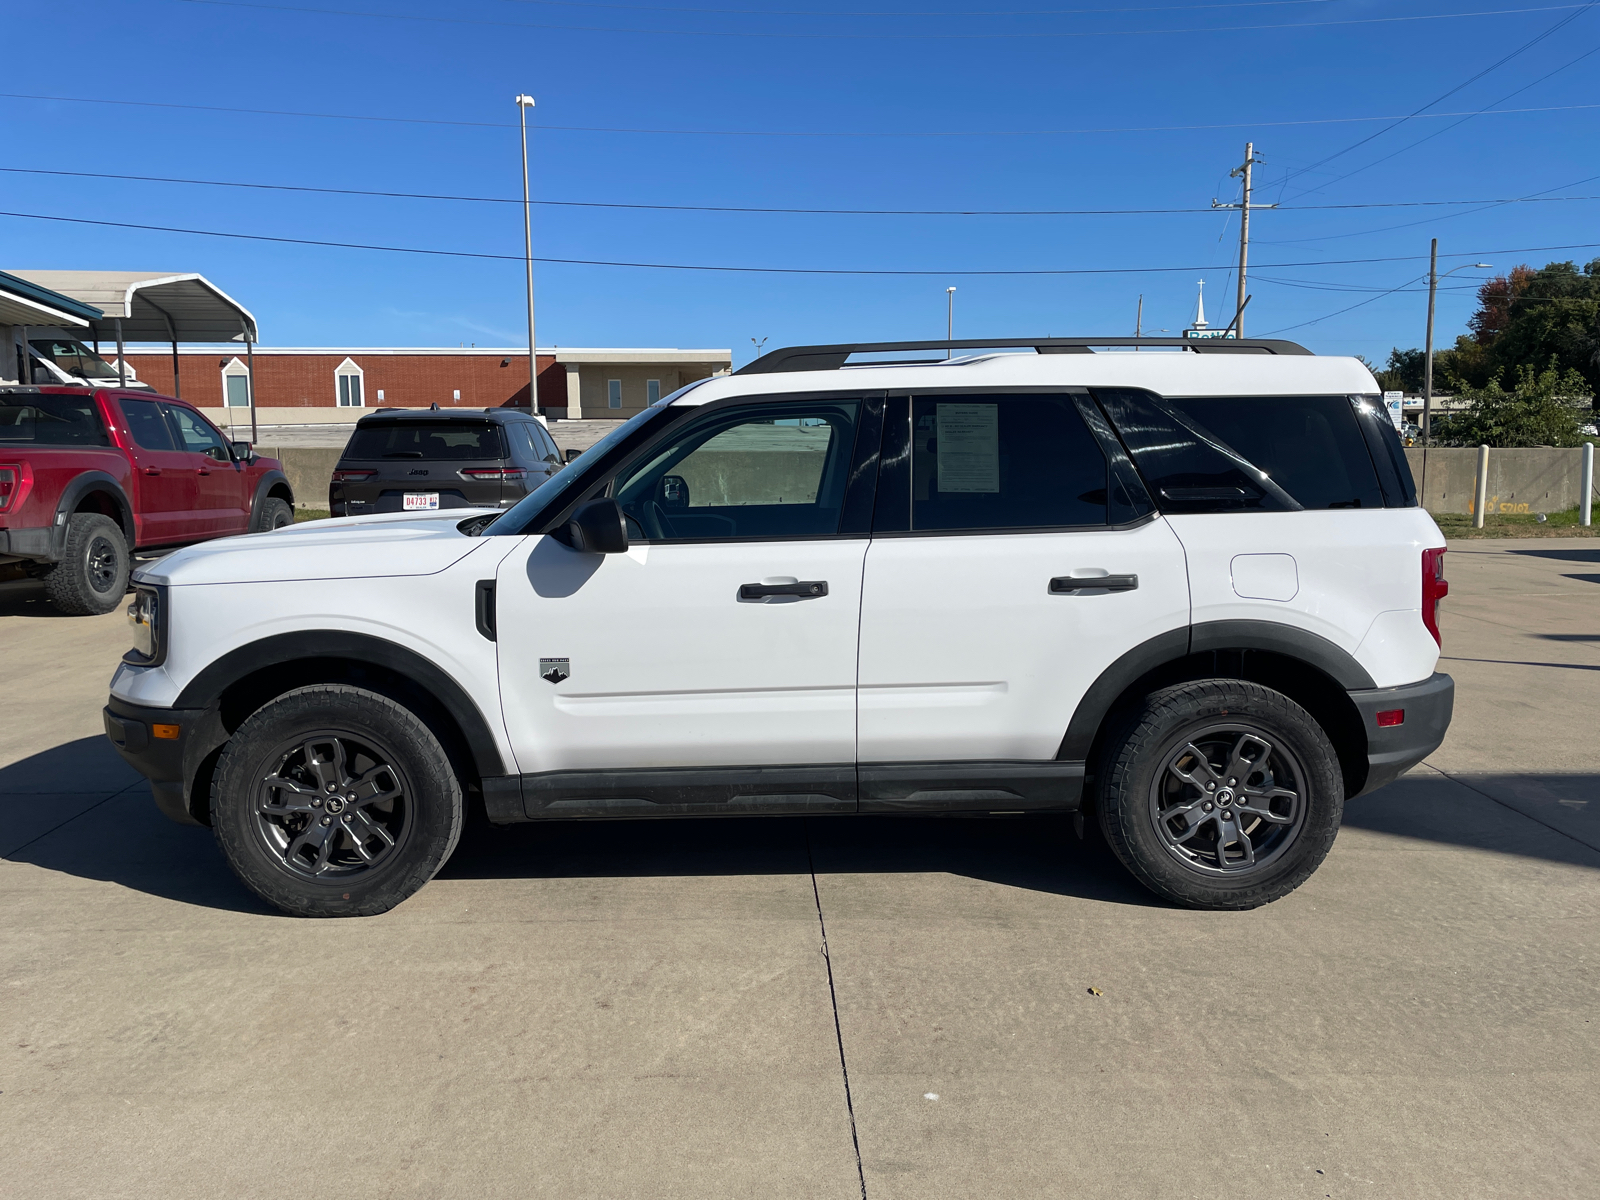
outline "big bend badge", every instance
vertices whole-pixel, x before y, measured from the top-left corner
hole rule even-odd
[[[570,658],[540,658],[540,677],[553,685],[558,684],[570,677]]]

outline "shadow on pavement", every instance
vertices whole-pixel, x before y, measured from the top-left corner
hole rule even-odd
[[[439,876],[444,879],[718,876],[821,873],[947,873],[1007,886],[1132,906],[1162,905],[1132,880],[1096,837],[1079,842],[1068,816],[982,818],[883,816],[576,822],[492,826],[478,809],[471,814],[458,849]],[[238,883],[222,859],[209,830],[173,824],[158,813],[145,786],[101,738],[85,737],[0,769],[0,848],[8,860],[118,885],[183,903],[241,912],[271,912]],[[1422,767],[1386,788],[1346,805],[1345,825],[1391,835],[1590,867],[1600,867],[1600,774],[1556,775],[1519,774],[1446,776]]]
[[[69,619],[78,619],[62,613],[53,606],[47,598],[43,584],[33,580],[24,579],[0,583],[0,616],[10,616]]]
[[[1600,549],[1570,548],[1551,548],[1549,549],[1521,549],[1511,550],[1506,553],[1515,555],[1584,563],[1600,563]]]

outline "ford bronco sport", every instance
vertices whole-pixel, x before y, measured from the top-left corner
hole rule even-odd
[[[1318,357],[1287,341],[1045,339],[788,348],[677,392],[622,425],[509,510],[352,516],[183,550],[135,573],[134,645],[115,675],[104,721],[113,743],[145,774],[168,817],[212,825],[221,851],[244,884],[284,911],[313,916],[381,913],[422,887],[453,851],[470,798],[495,822],[752,814],[1075,812],[1098,823],[1115,855],[1149,889],[1184,906],[1242,910],[1284,896],[1308,877],[1332,847],[1346,799],[1385,785],[1440,744],[1452,711],[1453,681],[1436,671],[1444,541],[1418,497],[1373,376],[1356,358]]]

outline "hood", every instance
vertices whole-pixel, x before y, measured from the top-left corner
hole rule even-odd
[[[278,530],[203,542],[175,552],[134,571],[134,581],[175,586],[210,584],[414,576],[433,574],[449,567],[485,543],[456,529],[463,520],[499,509],[452,509],[446,516],[436,512],[401,513],[314,521],[291,525]]]

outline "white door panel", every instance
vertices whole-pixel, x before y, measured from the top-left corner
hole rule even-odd
[[[1053,760],[1078,702],[1102,671],[1130,648],[1189,621],[1189,598],[1182,547],[1160,518],[1134,528],[1065,532],[876,538],[868,551],[863,589],[859,707],[859,753],[862,762]],[[1085,590],[1070,594],[1051,594],[1052,578],[1097,573],[1138,576],[1138,587],[1127,591]]]
[[[856,646],[865,540],[638,544],[620,555],[579,554],[551,537],[534,537],[502,563],[497,582],[497,630],[504,716],[520,770],[525,773],[567,769],[757,765],[844,764],[854,762]],[[740,601],[740,585],[783,579],[827,582],[825,597]],[[540,658],[570,658],[569,677],[554,685],[541,677]]]
[[[1168,519],[1187,553],[1194,622],[1251,619],[1293,625],[1319,635],[1357,657],[1379,686],[1393,686],[1428,677],[1437,658],[1437,647],[1421,622],[1421,551],[1442,543],[1435,524],[1421,508],[1175,515]],[[1237,555],[1257,563],[1266,555],[1293,556],[1298,588],[1284,601],[1240,594],[1265,591],[1234,577]],[[1415,621],[1391,621],[1383,637],[1367,640],[1380,613],[1415,612]]]

